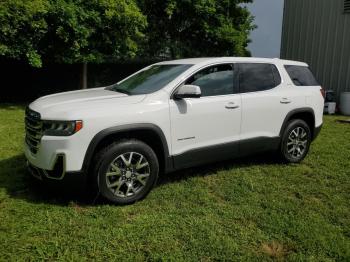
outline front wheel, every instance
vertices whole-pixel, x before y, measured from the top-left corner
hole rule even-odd
[[[306,122],[297,118],[296,120],[292,120],[288,123],[286,128],[283,134],[281,143],[280,152],[282,159],[283,160],[290,163],[298,163],[302,161],[306,156],[309,150],[311,142],[311,133],[310,128]]]
[[[95,165],[95,176],[98,189],[103,197],[117,204],[129,204],[144,198],[150,191],[156,182],[159,170],[159,166],[157,157],[153,150],[146,144],[141,141],[135,140],[126,140],[114,143],[103,150],[97,155]]]

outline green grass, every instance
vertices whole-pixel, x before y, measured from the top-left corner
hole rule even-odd
[[[350,125],[338,123],[339,116],[326,116],[324,127],[319,137],[313,144],[309,155],[300,165],[281,165],[269,157],[257,157],[221,163],[215,165],[192,169],[161,177],[158,185],[145,200],[130,206],[112,206],[86,194],[81,177],[72,177],[61,183],[53,183],[47,186],[35,182],[26,171],[25,160],[22,152],[24,111],[22,106],[1,105],[0,110],[0,260],[65,260],[187,260],[191,261],[230,260],[267,260],[350,261]]]

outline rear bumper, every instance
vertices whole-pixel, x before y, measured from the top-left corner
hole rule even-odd
[[[315,127],[313,134],[313,140],[315,140],[318,136],[321,131],[323,125],[318,126],[320,127]]]

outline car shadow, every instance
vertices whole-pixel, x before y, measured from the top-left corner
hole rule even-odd
[[[90,189],[86,177],[81,175],[74,175],[66,176],[63,180],[59,181],[46,180],[42,181],[36,179],[27,171],[26,162],[24,155],[18,155],[7,159],[0,160],[0,192],[3,192],[11,198],[21,199],[33,203],[43,203],[64,206],[74,204],[79,204],[79,206],[85,206],[109,204],[100,197],[98,193]],[[161,187],[167,184],[176,183],[194,177],[202,177],[209,176],[223,170],[228,170],[234,168],[244,167],[258,164],[276,164],[276,158],[271,155],[258,156],[227,161],[212,164],[178,171],[168,174],[161,174],[158,180],[157,187]],[[3,201],[0,197],[0,203]]]
[[[46,180],[40,181],[32,176],[27,169],[26,162],[24,155],[18,155],[4,160],[0,160],[0,191],[4,191],[9,197],[14,198],[22,199],[29,202],[36,203],[45,203],[65,206],[74,203],[78,203],[82,205],[90,205],[95,203],[96,194],[94,197],[87,189],[87,182],[85,177],[77,175],[75,176],[68,176],[64,179],[60,181],[50,180]]]
[[[192,177],[202,177],[209,176],[215,174],[220,171],[225,171],[230,170],[234,168],[241,168],[248,167],[254,165],[266,165],[280,163],[279,159],[276,155],[272,154],[264,154],[254,155],[247,157],[238,158],[224,161],[216,162],[209,164],[194,167],[176,171],[169,174],[161,174],[158,180],[157,186],[161,186],[166,184],[180,182],[184,180],[188,179]]]

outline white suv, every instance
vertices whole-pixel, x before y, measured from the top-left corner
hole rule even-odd
[[[102,195],[115,203],[124,204],[134,202],[146,196],[156,182],[159,172],[168,172],[201,164],[269,151],[278,152],[284,161],[296,163],[301,161],[307,154],[311,142],[318,134],[322,125],[324,99],[322,89],[305,63],[275,59],[241,58],[228,57],[224,58],[209,58],[187,59],[157,63],[143,69],[116,84],[106,87],[56,94],[43,97],[30,104],[26,111],[26,134],[25,153],[31,173],[40,178],[61,179],[69,173],[82,173],[87,175]]]

